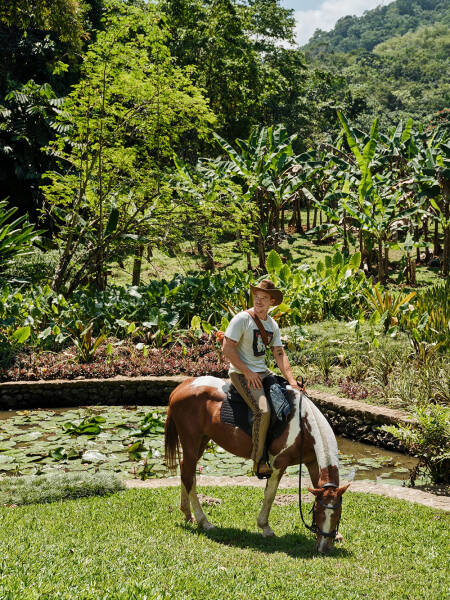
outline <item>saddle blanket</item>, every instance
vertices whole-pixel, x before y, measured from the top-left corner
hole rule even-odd
[[[268,446],[273,439],[281,435],[288,422],[288,418],[291,412],[292,401],[289,397],[289,391],[286,389],[287,381],[278,376],[274,375],[265,378],[263,383],[266,396],[268,400],[271,411],[271,420],[266,440]],[[252,433],[253,415],[251,410],[239,394],[235,387],[231,385],[227,397],[223,400],[220,415],[221,421],[240,428],[251,437]]]

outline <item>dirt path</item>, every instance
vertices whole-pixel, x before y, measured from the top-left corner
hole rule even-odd
[[[414,502],[428,506],[432,508],[450,511],[450,497],[446,495],[440,495],[417,489],[378,483],[378,482],[362,480],[360,481],[352,481],[350,491],[369,493]],[[240,486],[265,487],[265,481],[261,481],[257,479],[244,476],[231,477],[219,476],[210,476],[198,475],[197,480],[197,486]],[[180,477],[171,477],[160,479],[151,479],[144,481],[135,479],[125,481],[126,486],[130,488],[154,488],[172,486],[178,486],[180,483]],[[280,481],[280,489],[298,488],[298,478],[286,477]],[[306,487],[310,485],[309,479],[303,476],[302,481],[302,487]]]

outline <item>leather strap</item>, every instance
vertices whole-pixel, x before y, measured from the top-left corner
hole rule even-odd
[[[247,311],[251,317],[252,317],[256,324],[260,332],[264,344],[267,348],[269,345],[269,339],[266,331],[263,326],[261,321],[254,311],[253,310],[253,313],[251,309],[247,309]]]

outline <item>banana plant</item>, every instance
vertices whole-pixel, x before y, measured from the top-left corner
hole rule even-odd
[[[214,134],[216,141],[228,158],[226,169],[230,176],[236,176],[241,183],[244,193],[242,197],[244,202],[256,203],[256,209],[253,213],[252,221],[256,236],[260,270],[264,270],[267,246],[274,245],[273,241],[278,233],[280,210],[292,195],[295,190],[295,183],[292,170],[288,171],[294,164],[294,155],[292,144],[297,139],[298,134],[289,135],[283,124],[267,127],[257,127],[253,128],[247,140],[235,139],[237,150],[225,140],[218,135]]]
[[[187,230],[189,230],[189,237],[196,242],[198,252],[202,257],[207,270],[213,271],[215,267],[213,253],[214,246],[224,233],[239,233],[240,245],[244,251],[250,244],[250,234],[248,226],[250,206],[242,206],[240,201],[241,189],[225,174],[221,161],[213,160],[200,160],[195,168],[190,167],[175,156],[176,177],[173,178],[176,194],[174,206],[174,222],[178,227],[181,240]]]
[[[443,277],[449,276],[450,260],[450,143],[447,132],[438,131],[428,140],[427,144],[418,157],[411,161],[415,176],[420,188],[421,194],[429,200],[429,212],[442,228],[444,246],[441,267]]]
[[[358,180],[358,197],[351,193],[343,201],[346,212],[354,218],[358,225],[360,233],[360,250],[366,254],[370,254],[370,250],[373,246],[377,249],[378,272],[378,281],[383,282],[387,276],[388,256],[388,248],[395,243],[394,234],[400,229],[407,229],[411,219],[421,211],[420,205],[413,203],[405,206],[403,190],[391,186],[390,176],[383,171],[373,175],[372,168],[379,147],[378,124],[377,118],[373,122],[369,137],[359,141],[356,135],[342,114],[338,113],[349,146],[355,158],[359,169]]]

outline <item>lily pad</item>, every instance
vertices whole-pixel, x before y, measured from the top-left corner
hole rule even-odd
[[[17,436],[15,439],[17,440],[15,441],[34,441],[42,437],[42,431],[31,431],[31,432]]]
[[[0,442],[0,453],[4,452],[13,447],[16,446],[16,442],[12,440],[6,440]]]
[[[93,450],[89,450],[82,454],[81,460],[88,463],[96,463],[103,462],[107,461],[107,456],[97,451]]]

